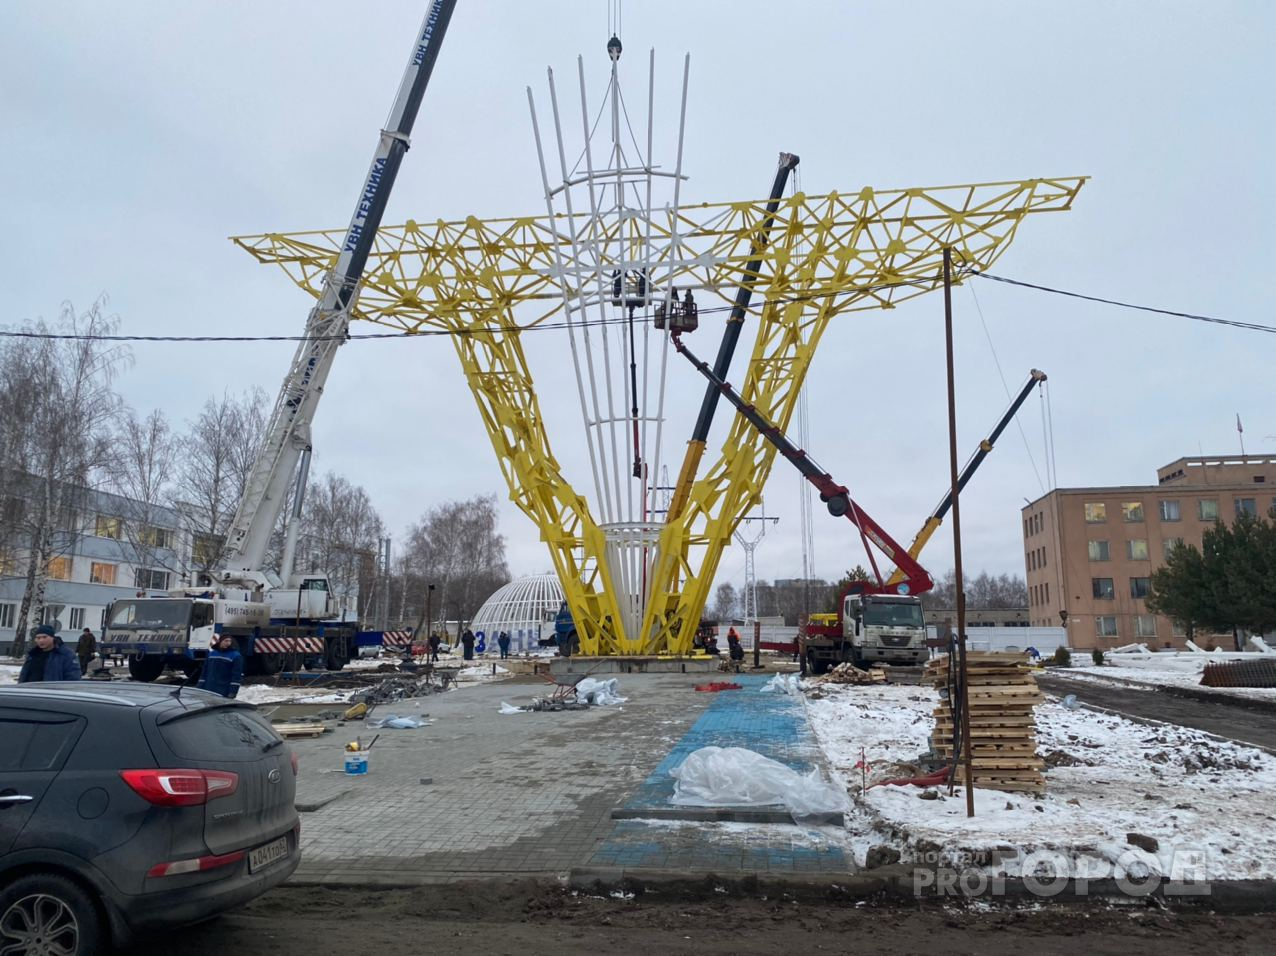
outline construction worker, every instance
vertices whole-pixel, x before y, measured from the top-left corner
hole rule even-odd
[[[467,627],[462,635],[461,640],[463,648],[463,658],[468,661],[474,659],[474,652],[476,640],[474,633]]]
[[[86,627],[82,632],[77,643],[76,654],[79,660],[82,674],[87,675],[90,662],[96,654],[96,640],[91,630]]]
[[[498,636],[497,642],[499,647],[500,655],[501,660],[509,658],[509,651],[511,640],[510,635],[505,631],[501,631]]]
[[[433,632],[429,635],[428,642],[431,663],[437,663],[439,660],[439,654],[440,646],[442,642],[438,632]]]
[[[237,648],[234,637],[227,635],[220,635],[207,657],[197,686],[201,689],[228,698],[237,697],[243,673],[243,659]]]

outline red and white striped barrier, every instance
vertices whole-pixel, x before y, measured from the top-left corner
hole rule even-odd
[[[325,653],[324,639],[316,637],[298,637],[296,638],[257,638],[254,643],[254,651],[258,653]]]
[[[412,643],[412,631],[408,630],[400,630],[398,631],[389,631],[383,632],[382,646],[406,646]]]

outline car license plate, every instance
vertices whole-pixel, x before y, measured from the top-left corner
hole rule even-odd
[[[249,851],[249,873],[254,872],[288,856],[288,838],[284,836],[270,843]]]

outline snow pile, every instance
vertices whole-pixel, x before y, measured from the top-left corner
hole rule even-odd
[[[871,787],[859,798],[861,746],[868,766],[868,782],[914,775],[916,758],[928,748],[935,694],[928,688],[897,686],[823,687],[824,698],[807,700],[809,718],[835,776],[857,797],[850,827],[877,827],[884,840],[913,850],[938,846],[955,861],[981,851],[1002,849],[1009,876],[1034,850],[1061,850],[1077,875],[1095,875],[1119,861],[1128,868],[1132,859],[1151,872],[1170,873],[1190,854],[1200,855],[1206,879],[1276,878],[1276,759],[1253,748],[1218,741],[1194,730],[1170,725],[1148,726],[1111,715],[1049,703],[1036,707],[1038,748],[1046,763],[1047,794],[1042,797],[976,789],[976,817],[967,819],[962,788],[950,799],[946,787],[931,791],[927,800],[917,787]],[[1136,850],[1127,842],[1130,833],[1155,840],[1156,851]]]
[[[315,688],[297,687],[287,685],[275,686],[264,684],[254,684],[241,687],[236,699],[255,704],[306,703],[323,703],[342,704],[347,702],[351,691],[332,691]]]
[[[1185,687],[1216,693],[1276,701],[1276,688],[1203,688],[1200,683],[1205,665],[1211,663],[1262,660],[1267,654],[1256,652],[1190,652],[1162,652],[1133,655],[1108,655],[1105,665],[1096,667],[1088,662],[1069,668],[1050,668],[1049,674],[1082,681],[1088,681],[1126,688],[1133,686],[1143,689],[1153,689],[1158,686]]]
[[[510,673],[508,669],[498,664],[480,664],[482,665],[462,667],[457,673],[456,677],[458,681],[475,682],[492,681]]]
[[[21,664],[0,664],[0,685],[15,684],[20,673],[21,669]]]
[[[618,681],[614,678],[602,680],[587,677],[580,680],[576,685],[576,699],[597,706],[614,706],[623,704],[629,699],[618,695]]]
[[[512,715],[524,713],[523,708],[512,705],[505,701],[501,701],[498,713],[502,715]]]
[[[779,762],[743,748],[722,748],[710,746],[694,751],[669,773],[675,778],[674,794],[670,799],[674,805],[711,807],[784,806],[797,817],[818,813],[840,812],[846,808],[848,802],[840,789],[823,778],[818,769],[804,775]]]

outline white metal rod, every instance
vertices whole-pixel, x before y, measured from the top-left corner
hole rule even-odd
[[[554,253],[559,275],[559,287],[562,295],[573,365],[581,408],[583,426],[585,431],[596,495],[601,499],[602,493],[598,469],[589,422],[590,418],[588,411],[579,355],[572,318],[573,308],[567,288],[565,267],[562,256],[560,243],[554,242]],[[554,206],[552,201],[540,130],[531,87],[526,88],[545,197],[550,228],[556,231]],[[570,198],[568,198],[568,207],[570,215]],[[573,252],[576,244],[573,238]]]

